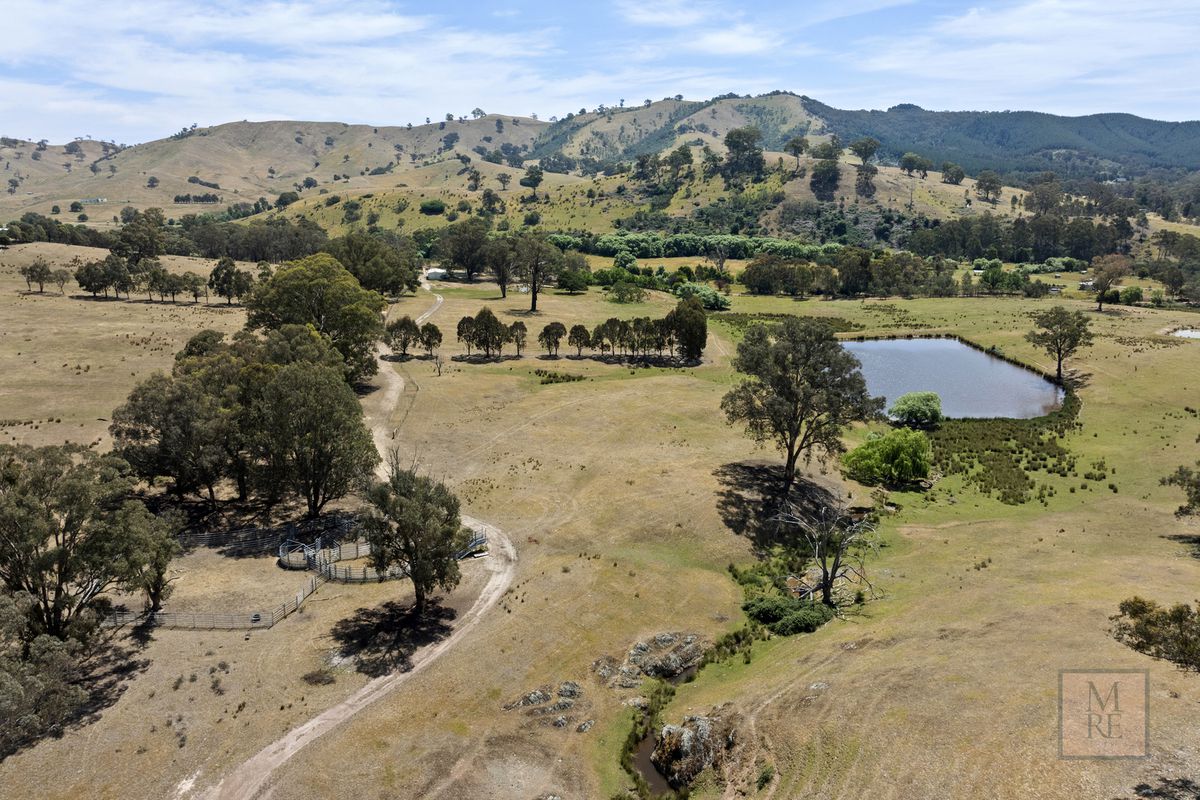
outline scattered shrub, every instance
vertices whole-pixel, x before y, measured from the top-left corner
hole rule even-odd
[[[446,209],[446,203],[439,199],[429,199],[421,202],[419,209],[420,213],[426,215],[440,215],[444,213]]]

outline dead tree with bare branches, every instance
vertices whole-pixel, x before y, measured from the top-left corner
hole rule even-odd
[[[814,514],[805,514],[790,502],[776,517],[788,537],[794,539],[796,546],[806,554],[819,574],[817,581],[822,603],[836,608],[835,589],[843,581],[856,583],[874,594],[874,588],[867,575],[866,561],[879,549],[875,523],[868,518],[855,519],[841,506],[827,507]]]

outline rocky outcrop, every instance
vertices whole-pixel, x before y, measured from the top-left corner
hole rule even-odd
[[[665,724],[659,734],[651,758],[654,765],[674,788],[687,787],[701,772],[710,767],[720,775],[725,767],[732,764],[738,742],[738,728],[741,718],[727,707],[722,707],[705,716],[686,716],[680,725]]]
[[[698,635],[674,632],[658,634],[632,645],[621,661],[608,655],[596,660],[591,667],[599,678],[613,688],[637,688],[647,676],[674,681],[697,668],[704,655],[706,644]]]

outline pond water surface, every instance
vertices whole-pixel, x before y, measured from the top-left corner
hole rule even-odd
[[[870,394],[887,398],[886,407],[903,394],[915,391],[934,391],[941,397],[943,415],[953,418],[1031,418],[1044,415],[1060,407],[1063,391],[1041,375],[976,349],[954,339],[915,338],[905,339],[843,342],[844,347],[860,360]]]

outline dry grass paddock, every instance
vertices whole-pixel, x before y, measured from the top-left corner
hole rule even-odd
[[[245,323],[244,311],[215,297],[212,304],[193,304],[190,297],[177,303],[150,302],[136,295],[131,299],[93,299],[71,279],[61,295],[56,286],[47,286],[45,293],[29,292],[17,270],[41,256],[55,269],[68,268],[72,259],[92,260],[105,257],[107,250],[36,242],[0,251],[0,373],[5,376],[0,385],[0,440],[37,445],[68,441],[108,444],[107,421],[113,409],[123,402],[135,384],[157,370],[170,371],[174,355],[191,336],[207,327],[231,334]],[[163,257],[165,268],[206,275],[214,263],[200,258]]]
[[[1181,498],[1157,480],[1178,465],[1195,461],[1200,422],[1182,409],[1195,403],[1199,345],[1159,335],[1192,319],[1183,313],[1122,308],[1094,316],[1099,342],[1073,364],[1084,375],[1082,429],[1068,440],[1081,465],[1104,457],[1120,492],[1097,486],[1072,492],[1063,478],[1048,505],[1006,506],[946,478],[932,496],[894,494],[900,511],[882,524],[888,545],[872,566],[883,597],[817,633],[756,644],[753,659],[708,667],[667,706],[669,721],[730,701],[751,719],[758,765],[771,764],[778,776],[763,797],[1125,797],[1158,774],[1195,775],[1194,703],[1200,700],[1200,678],[1138,655],[1111,640],[1107,617],[1135,591],[1166,602],[1193,600],[1200,564],[1178,536],[1197,536],[1200,529],[1171,515]],[[549,320],[592,325],[610,316],[661,315],[672,302],[658,293],[637,307],[608,303],[596,289],[578,297],[546,293],[531,317],[526,294],[500,300],[494,285],[435,285],[446,301],[430,319],[444,330],[446,357],[462,353],[453,336],[457,320],[487,304],[504,320],[525,319],[532,339],[526,357],[480,365],[450,361],[442,376],[423,358],[389,363],[407,382],[390,421],[400,453],[457,490],[467,512],[508,531],[521,554],[513,589],[462,643],[398,690],[304,749],[298,768],[276,773],[271,798],[297,800],[349,793],[370,797],[487,798],[608,797],[628,784],[616,761],[631,716],[625,698],[590,678],[591,661],[660,631],[693,631],[712,638],[741,625],[740,590],[726,575],[727,563],[751,561],[750,544],[730,530],[731,476],[747,461],[776,460],[724,423],[717,404],[736,377],[728,365],[739,331],[715,321],[704,364],[677,370],[539,356],[535,333]],[[245,642],[239,634],[159,631],[122,697],[95,720],[0,764],[0,795],[184,798],[209,785],[268,741],[345,695],[361,678],[351,672],[330,687],[308,687],[298,678],[321,664],[337,620],[398,590],[382,587],[324,587],[299,614]],[[1148,668],[1151,672],[1151,760],[1134,762],[1066,762],[1057,759],[1057,670],[1082,666]],[[955,333],[1043,367],[1046,359],[1022,340],[1031,312],[1051,302],[985,298],[899,301],[799,301],[738,296],[733,311],[835,316],[859,323],[863,333]],[[581,682],[585,692],[567,728],[501,706],[536,687],[569,679]],[[213,693],[207,670],[224,659],[230,668],[225,696]],[[432,301],[424,292],[396,304],[391,313],[421,314]],[[585,375],[586,381],[542,385],[537,368]],[[848,492],[862,492],[813,466],[811,479]],[[182,713],[188,738],[183,748],[164,720]],[[468,583],[449,599],[469,602],[476,564],[468,563]],[[229,559],[212,563],[213,571],[252,569]],[[257,712],[233,714],[244,692]],[[575,733],[574,722],[597,720],[588,733]]]

